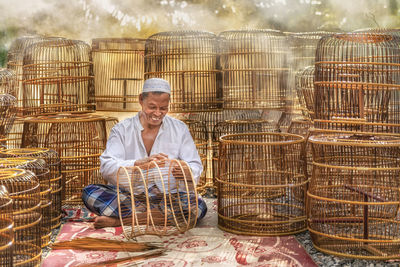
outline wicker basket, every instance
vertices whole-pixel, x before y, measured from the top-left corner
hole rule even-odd
[[[308,226],[314,246],[325,253],[353,258],[376,259],[399,258],[400,242],[400,221],[398,215],[400,196],[400,136],[393,136],[380,134],[372,135],[365,133],[350,134],[342,133],[320,133],[309,138],[313,151],[313,173],[307,194],[307,204]]]
[[[13,214],[12,203],[13,202],[8,193],[7,189],[2,185],[0,187],[0,260],[1,258],[0,265],[2,267],[11,267],[13,264],[13,250],[14,240],[13,225],[14,225],[12,217]]]
[[[40,266],[41,256],[41,242],[40,225],[41,219],[40,206],[41,202],[40,193],[40,186],[38,181],[34,174],[30,171],[21,169],[0,169],[0,186],[3,185],[7,188],[9,195],[13,200],[12,215],[14,223],[14,228],[15,242],[13,256],[13,266]]]
[[[220,137],[219,174],[217,179],[218,191],[218,226],[223,230],[238,234],[268,236],[284,235],[297,233],[306,230],[305,198],[300,199],[293,196],[305,195],[308,181],[305,174],[305,165],[303,160],[305,140],[302,136],[282,133],[244,133],[227,135]]]
[[[217,110],[222,108],[222,97],[219,83],[218,56],[217,37],[212,33],[201,31],[174,31],[172,32],[163,32],[152,35],[146,40],[145,51],[145,79],[157,77],[165,79],[169,81],[172,89],[171,93],[170,112],[189,112]]]
[[[196,188],[190,168],[186,162],[177,160],[167,160],[165,161],[153,161],[146,165],[131,167],[120,167],[117,177],[118,200],[120,216],[125,236],[130,239],[140,235],[170,235],[184,232],[196,225],[198,214],[197,206],[198,201]],[[126,195],[122,199],[120,189],[127,190],[131,200],[130,206],[123,201]],[[127,204],[132,212],[124,216],[127,210]],[[148,187],[150,190],[143,190]]]

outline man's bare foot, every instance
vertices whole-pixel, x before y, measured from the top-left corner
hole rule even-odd
[[[94,227],[97,229],[107,227],[117,227],[121,225],[119,218],[104,216],[99,216],[94,219]]]

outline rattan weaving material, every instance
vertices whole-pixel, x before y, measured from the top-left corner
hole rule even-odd
[[[17,111],[16,105],[17,101],[15,97],[11,95],[7,94],[0,94],[0,136],[7,137],[7,136],[11,129],[14,122]]]
[[[56,151],[60,157],[63,167],[62,171],[65,181],[65,199],[62,200],[69,204],[82,204],[81,197],[82,189],[89,184],[104,183],[99,171],[100,162],[99,157],[104,150],[107,140],[106,135],[105,118],[101,116],[86,114],[60,114],[60,115],[26,118],[24,122],[24,133],[22,139],[22,147],[41,147],[50,148]]]
[[[121,215],[126,210],[121,206],[120,199],[120,195],[118,195],[118,199],[121,222],[126,238],[131,239],[140,235],[170,235],[184,232],[195,226],[197,221],[198,212],[197,208],[198,202],[196,187],[189,165],[186,162],[178,160],[168,160],[164,161],[153,161],[145,165],[132,167],[120,167],[117,177],[118,190],[120,187],[130,192],[132,214],[123,220]],[[155,188],[150,193],[144,188]]]
[[[306,227],[305,198],[301,199],[294,196],[305,195],[308,181],[305,174],[305,162],[301,160],[304,156],[305,139],[298,135],[279,133],[245,133],[220,136],[219,174],[217,178],[218,192],[218,226],[223,230],[239,234],[267,236],[292,234],[304,231]]]
[[[307,202],[308,226],[314,246],[325,253],[353,258],[376,259],[383,259],[398,258],[400,249],[400,222],[398,213],[400,200],[400,136],[374,135],[364,133],[350,134],[341,133],[331,134],[320,134],[309,137],[313,150],[313,173],[307,194]]]
[[[95,92],[96,110],[115,111],[140,111],[139,96],[142,90],[144,78],[144,61],[145,39],[123,38],[101,38],[92,40],[92,46],[93,68],[95,88]]]
[[[51,229],[57,228],[61,223],[61,209],[62,189],[66,187],[63,182],[61,171],[61,161],[56,151],[46,148],[17,148],[13,149],[6,149],[0,150],[0,158],[14,158],[25,157],[41,159],[45,161],[48,168],[50,172],[51,196]]]
[[[0,267],[11,267],[13,262],[13,250],[14,240],[13,225],[14,225],[12,217],[13,213],[12,204],[12,200],[9,196],[7,189],[2,185],[0,185],[0,260]]]
[[[314,107],[314,78],[315,66],[309,66],[297,72],[295,78],[295,86],[297,94],[303,115],[306,118],[313,120],[315,116]]]
[[[41,219],[40,206],[41,202],[40,195],[40,185],[36,177],[31,171],[20,169],[0,169],[0,184],[5,186],[9,192],[9,196],[13,199],[13,216],[15,241],[13,257],[13,266],[39,266],[41,259],[41,244],[40,225]]]
[[[16,75],[14,71],[9,69],[1,68],[0,69],[0,93],[3,94],[9,94],[15,97],[18,97],[17,92],[18,94],[18,83]]]
[[[219,84],[218,56],[217,37],[212,33],[201,31],[174,31],[172,32],[163,32],[152,35],[146,40],[145,51],[145,79],[157,77],[168,80],[172,89],[171,93],[170,112],[189,112],[214,110],[222,108],[222,99],[221,90]]]

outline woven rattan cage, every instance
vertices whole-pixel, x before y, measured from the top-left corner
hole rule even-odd
[[[16,75],[14,70],[4,68],[0,68],[0,93],[3,94],[9,94],[17,98],[18,97],[17,92],[18,94],[18,83]]]
[[[165,161],[153,161],[146,165],[131,167],[121,167],[118,172],[117,179],[118,189],[125,190],[130,198],[130,203],[125,202],[126,196],[122,197],[121,192],[118,193],[119,212],[125,236],[130,239],[140,235],[150,234],[151,235],[170,235],[184,232],[196,225],[198,213],[198,198],[196,188],[196,184],[194,180],[189,166],[186,162],[177,160],[167,160]]]
[[[288,53],[288,48],[286,36],[282,32],[273,30],[240,30],[236,31],[226,31],[219,34],[221,54],[220,62],[223,75],[223,80],[222,84],[223,92],[224,108],[235,109],[233,108],[246,109],[285,109],[288,92],[287,80],[289,76]]]
[[[223,230],[239,234],[267,236],[292,234],[304,231],[306,227],[305,198],[301,199],[294,196],[305,195],[308,180],[305,175],[305,164],[301,159],[304,155],[304,149],[305,139],[298,135],[279,133],[244,133],[221,136],[220,141],[219,176],[217,177],[218,193],[218,226]]]
[[[315,73],[315,96],[314,100],[315,112],[315,127],[319,129],[348,130],[366,132],[399,132],[400,118],[400,92],[399,88],[400,74],[400,49],[399,45],[400,37],[392,35],[373,33],[349,33],[329,36],[322,38],[319,43],[316,54]]]
[[[386,259],[399,257],[400,243],[400,221],[398,213],[400,200],[400,137],[380,134],[372,135],[366,133],[348,134],[344,133],[328,134],[320,133],[309,138],[313,151],[313,173],[307,194],[308,227],[315,247],[324,252],[345,257],[372,259]]]
[[[12,204],[12,200],[9,195],[7,190],[2,184],[0,187],[0,260],[1,258],[0,265],[2,267],[11,267],[13,263],[13,250],[14,240],[13,225],[14,225],[12,217],[13,213]]]
[[[15,148],[13,149],[6,149],[0,150],[0,158],[19,158],[23,157],[34,158],[44,160],[49,171],[51,191],[51,229],[59,227],[61,223],[61,217],[62,213],[61,208],[62,190],[65,186],[62,179],[61,168],[61,162],[60,158],[55,150],[50,149],[46,148]]]
[[[51,228],[51,197],[50,176],[50,172],[45,161],[41,159],[30,158],[24,157],[19,158],[0,158],[0,168],[16,168],[20,169],[29,170],[33,172],[38,179],[40,186],[40,191],[41,203],[40,208],[42,216],[40,228],[41,240],[41,246],[45,247],[50,244]]]
[[[117,111],[140,111],[139,99],[139,95],[142,89],[144,77],[144,61],[145,39],[123,38],[110,38],[108,39],[101,38],[92,40],[92,48],[93,68],[95,88],[96,110]]]
[[[313,120],[315,116],[314,107],[314,80],[315,66],[309,66],[297,72],[295,78],[295,86],[299,102],[301,107],[302,113],[305,118]]]
[[[52,116],[43,116],[28,118],[24,119],[24,132],[22,138],[22,147],[41,147],[53,149],[57,152],[61,159],[62,171],[65,181],[65,188],[63,191],[66,195],[64,200],[66,204],[82,204],[81,199],[81,193],[83,188],[90,184],[103,183],[104,181],[99,172],[99,157],[104,150],[107,139],[106,134],[105,118],[101,116],[88,114],[60,114]]]
[[[26,48],[24,52],[23,69],[23,109],[25,115],[48,113],[83,111],[94,108],[92,104],[94,94],[91,57],[90,52],[90,46],[83,41],[62,39],[54,39],[35,43]]]
[[[7,188],[9,195],[13,200],[12,213],[14,224],[14,231],[15,241],[13,255],[13,262],[12,266],[39,266],[41,259],[41,243],[40,224],[41,220],[40,205],[41,201],[40,194],[40,185],[35,175],[31,171],[20,169],[0,169],[0,186],[3,185]]]
[[[218,53],[217,38],[215,34],[202,31],[174,31],[172,32],[163,32],[152,35],[146,40],[145,51],[145,79],[156,77],[163,78],[169,81],[172,89],[171,93],[170,112],[183,112],[206,111],[220,109],[222,108],[222,98],[219,81],[220,77],[220,73],[218,69]]]
[[[11,129],[13,125],[17,112],[17,101],[15,97],[9,94],[0,94],[0,136],[3,137],[7,137],[7,136]]]

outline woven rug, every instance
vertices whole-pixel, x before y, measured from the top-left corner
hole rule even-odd
[[[305,250],[297,241],[294,236],[274,237],[257,237],[236,235],[221,231],[217,227],[216,200],[208,198],[207,202],[209,211],[205,218],[201,221],[197,227],[177,236],[164,237],[148,236],[139,237],[138,241],[151,242],[162,242],[167,250],[167,255],[140,262],[139,266],[154,267],[197,266],[255,266],[259,267],[274,266],[317,266]],[[123,252],[89,251],[69,250],[51,250],[42,263],[42,267],[72,266],[92,263],[125,257],[130,254]],[[125,240],[121,227],[112,228],[94,229],[91,222],[75,222],[64,223],[56,241],[63,241],[86,236],[90,237],[121,240]],[[128,262],[117,266],[132,266]]]

